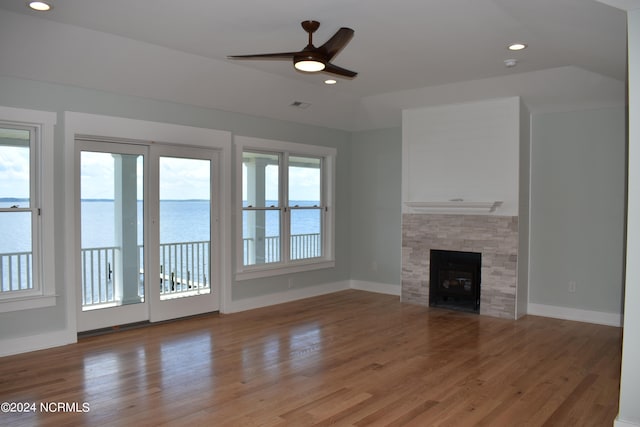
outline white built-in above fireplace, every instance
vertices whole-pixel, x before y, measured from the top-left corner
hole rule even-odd
[[[479,314],[507,318],[518,318],[526,313],[528,256],[529,113],[518,97],[511,97],[470,103],[409,110],[403,111],[402,248],[402,302],[429,306],[430,296],[430,262],[433,250],[481,254],[481,274]],[[466,285],[466,278],[449,282],[454,286]],[[456,300],[454,292],[443,298]]]

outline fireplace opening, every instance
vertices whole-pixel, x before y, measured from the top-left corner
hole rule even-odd
[[[429,304],[431,306],[475,313],[479,313],[480,305],[481,271],[481,254],[473,252],[464,252],[440,250],[430,250],[430,271]]]

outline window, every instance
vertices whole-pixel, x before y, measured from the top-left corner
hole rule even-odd
[[[236,141],[238,148],[239,194],[242,195],[237,261],[238,269],[237,279],[251,278],[333,266],[333,167],[335,156],[335,149],[330,148],[238,137]]]
[[[55,122],[55,113],[0,107],[0,312],[55,305],[53,267],[52,186],[53,179],[51,174],[53,126]]]

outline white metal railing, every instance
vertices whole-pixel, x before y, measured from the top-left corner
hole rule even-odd
[[[291,235],[290,246],[290,260],[296,260],[314,258],[322,256],[322,250],[320,233],[310,233],[306,234],[299,234]],[[264,238],[264,263],[280,262],[280,236],[268,236]],[[255,240],[252,238],[243,238],[243,261],[244,265],[250,265],[251,255],[256,250],[255,245]]]
[[[160,294],[178,296],[195,292],[208,291],[210,287],[209,273],[210,241],[200,241],[160,244]],[[114,284],[116,260],[121,250],[117,247],[99,247],[81,249],[82,304],[86,307],[117,303],[118,296]],[[0,292],[6,292],[32,289],[32,252],[0,253]],[[312,258],[321,256],[321,241],[319,233],[291,235],[290,256],[292,260]],[[278,262],[280,258],[280,236],[270,236],[265,238],[265,262]],[[140,297],[144,297],[143,281],[144,267],[144,247],[138,246],[138,262],[141,277],[139,292]],[[247,266],[249,255],[254,248],[254,240],[246,237],[243,241],[244,262]]]
[[[160,244],[160,290],[161,298],[168,298],[210,292],[209,273],[210,241],[197,241],[166,244]]]
[[[294,260],[320,257],[322,253],[320,234],[318,233],[311,233],[307,234],[303,234],[291,235],[290,254],[290,259]]]
[[[114,271],[115,261],[119,255],[120,249],[117,247],[109,247],[87,248],[81,250],[81,269],[82,291],[82,304],[84,308],[106,304],[114,304],[117,300],[116,291],[114,288]]]
[[[184,242],[165,244],[160,244],[160,276],[159,281],[161,298],[172,298],[210,292],[209,273],[210,241],[199,241],[197,242]],[[120,247],[102,247],[98,248],[85,248],[81,250],[82,300],[83,308],[88,309],[108,305],[120,305],[120,296],[114,279],[118,276],[117,266],[120,253]],[[140,245],[137,252],[137,261],[139,269],[138,295],[144,299],[144,247]]]
[[[0,254],[0,293],[28,290],[33,289],[32,266],[32,252],[15,252]]]

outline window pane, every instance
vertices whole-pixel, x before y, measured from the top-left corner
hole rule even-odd
[[[0,128],[0,197],[1,207],[10,207],[14,206],[22,208],[30,208],[30,131],[20,129]]]
[[[289,206],[321,206],[321,159],[309,157],[291,156],[289,158],[289,195],[288,193]]]
[[[280,262],[280,210],[244,210],[243,215],[243,261],[244,265],[253,265]]]
[[[321,233],[321,209],[301,209],[291,208],[290,260],[295,260],[319,257],[322,256]]]
[[[295,260],[319,257],[322,255],[321,228],[322,224],[321,205],[321,159],[311,157],[289,156],[289,205],[291,209],[290,222],[290,259]],[[302,207],[317,207],[317,209],[311,209]]]
[[[247,152],[243,152],[243,206],[262,207],[279,206],[279,165],[280,157],[276,154],[271,154]]]
[[[32,255],[32,237],[31,233],[32,213],[30,212],[20,211],[22,212],[0,212],[0,294],[4,292],[31,289],[33,288]]]

